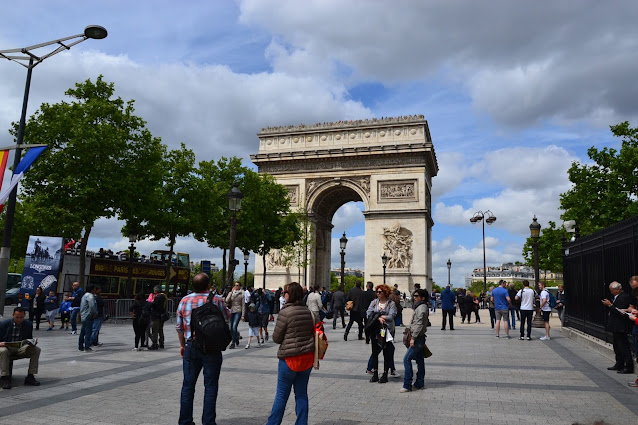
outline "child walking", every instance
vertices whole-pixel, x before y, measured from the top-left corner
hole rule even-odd
[[[56,294],[54,290],[50,290],[49,295],[45,299],[44,308],[45,306],[46,317],[49,324],[47,331],[53,331],[54,327],[54,321],[57,314],[58,307],[58,299]]]
[[[245,348],[249,350],[252,338],[252,337],[256,337],[258,347],[261,347],[259,335],[260,327],[260,317],[256,310],[256,307],[254,303],[249,304],[249,310],[246,314],[245,321],[247,321],[249,326],[249,335],[248,342]]]

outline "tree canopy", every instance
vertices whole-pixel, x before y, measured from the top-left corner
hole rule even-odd
[[[600,150],[592,146],[588,151],[588,156],[594,163],[590,165],[573,162],[568,172],[569,180],[573,183],[573,187],[561,195],[561,208],[566,212],[560,217],[566,220],[575,220],[583,235],[587,235],[638,214],[638,128],[630,126],[628,121],[610,127],[614,136],[622,138],[621,150],[606,147]]]
[[[82,237],[81,256],[83,260],[89,236],[96,220],[102,217],[110,218],[116,215],[125,218],[133,217],[144,208],[152,187],[156,186],[161,175],[158,167],[162,160],[164,149],[160,139],[152,136],[144,120],[134,115],[133,99],[126,102],[115,96],[114,84],[105,82],[100,75],[95,82],[87,80],[66,91],[66,95],[72,99],[70,103],[64,101],[51,105],[44,102],[26,124],[25,139],[30,143],[46,143],[49,147],[40,157],[37,164],[24,177],[22,200],[38,211],[39,219],[49,235]],[[84,277],[84,260],[80,262],[80,280]],[[17,126],[13,126],[13,135],[17,133]]]

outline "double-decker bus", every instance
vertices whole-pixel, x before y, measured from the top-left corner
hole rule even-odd
[[[150,294],[155,286],[160,285],[163,291],[170,297],[181,297],[187,294],[188,287],[190,280],[190,262],[188,253],[174,253],[170,255],[169,251],[156,250],[148,257],[135,257],[132,263],[132,280],[128,281],[131,263],[126,256],[109,254],[101,252],[86,256],[85,275],[85,283],[101,286],[103,298],[131,298],[137,293]],[[79,253],[74,250],[68,250],[65,254],[58,284],[58,293],[72,293],[72,283],[78,280],[80,260]]]

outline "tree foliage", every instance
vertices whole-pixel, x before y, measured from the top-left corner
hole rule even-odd
[[[51,105],[44,102],[35,114],[30,118],[25,130],[25,139],[30,143],[46,143],[49,147],[40,157],[37,164],[24,176],[22,202],[33,207],[48,234],[72,237],[83,236],[81,248],[80,279],[84,278],[84,260],[87,243],[95,221],[103,217],[108,218],[118,215],[125,218],[132,217],[146,205],[151,189],[158,184],[159,171],[158,166],[162,159],[163,149],[160,139],[152,136],[143,119],[134,115],[133,99],[126,102],[115,96],[114,84],[105,82],[100,75],[95,82],[87,80],[66,91],[66,95],[72,99],[70,103],[64,101]],[[12,134],[17,134],[17,125],[13,126]]]
[[[538,241],[539,253],[539,266],[540,270],[550,270],[554,272],[560,272],[563,270],[562,255],[562,239],[567,237],[567,233],[562,227],[558,227],[554,221],[549,221],[549,227],[541,228],[541,234]],[[530,236],[524,244],[522,254],[525,260],[525,264],[534,268],[534,241]]]
[[[587,235],[638,214],[638,128],[631,128],[628,121],[610,127],[614,136],[622,138],[622,144],[620,150],[606,147],[600,150],[592,146],[588,151],[588,156],[594,163],[590,165],[574,162],[568,171],[569,179],[573,184],[572,188],[561,195],[561,208],[565,211],[561,218],[565,220],[575,220],[583,235]]]

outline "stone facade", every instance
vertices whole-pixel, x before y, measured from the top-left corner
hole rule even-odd
[[[259,152],[251,157],[261,173],[271,174],[288,189],[293,210],[305,209],[314,227],[314,248],[308,251],[310,265],[304,271],[267,260],[267,287],[277,287],[301,277],[302,284],[326,286],[329,282],[333,215],[342,205],[351,201],[362,201],[364,205],[365,229],[365,279],[378,284],[383,282],[383,269],[381,257],[385,252],[389,259],[386,271],[386,283],[390,285],[398,284],[402,291],[412,290],[416,282],[431,288],[431,230],[433,223],[431,215],[431,192],[432,178],[438,173],[438,166],[427,122],[422,115],[402,117],[265,128],[259,134]],[[257,257],[256,281],[261,280],[262,261]]]

